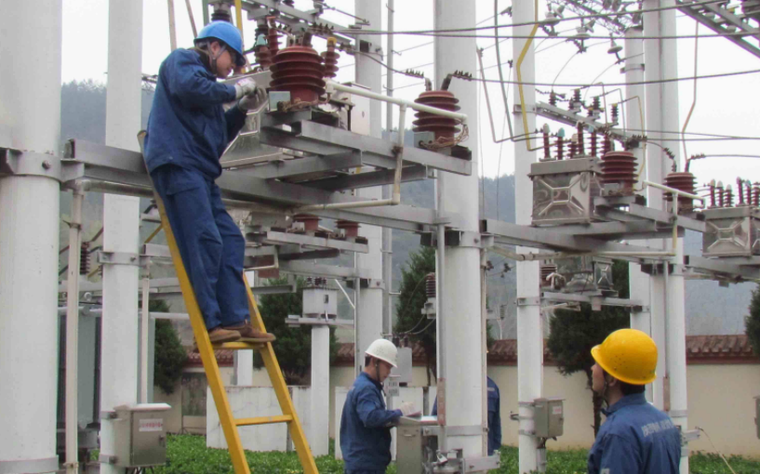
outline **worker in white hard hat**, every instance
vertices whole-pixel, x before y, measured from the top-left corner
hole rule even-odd
[[[364,370],[357,378],[348,393],[341,417],[340,434],[340,443],[345,465],[345,474],[384,474],[391,459],[391,435],[390,430],[397,422],[400,417],[419,414],[411,403],[405,403],[397,410],[387,410],[382,391],[382,383],[389,375],[392,368],[397,367],[397,348],[393,343],[384,339],[378,339],[371,343],[365,352]]]
[[[678,474],[681,455],[681,438],[679,430],[669,416],[648,403],[645,397],[645,386],[655,380],[658,354],[655,342],[644,332],[633,329],[620,329],[610,334],[603,343],[592,348],[591,353],[595,363],[592,369],[592,390],[603,397],[608,408],[602,410],[607,418],[599,431],[588,458],[588,474]]]

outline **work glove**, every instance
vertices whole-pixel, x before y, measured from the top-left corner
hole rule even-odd
[[[257,88],[255,81],[251,77],[246,77],[237,82],[234,86],[236,91],[236,99],[239,99],[246,95],[253,93]]]
[[[238,107],[244,112],[260,109],[265,103],[267,99],[267,95],[264,89],[257,87],[256,86],[253,92],[243,96],[238,102]]]
[[[402,413],[403,416],[412,416],[416,415],[420,413],[419,411],[415,409],[414,404],[410,402],[404,402],[399,408],[399,409]]]

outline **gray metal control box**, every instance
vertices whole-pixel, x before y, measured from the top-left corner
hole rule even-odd
[[[701,212],[705,217],[706,231],[703,235],[703,257],[748,257],[760,254],[760,211],[748,206],[739,206],[730,208],[707,209]]]
[[[304,317],[321,317],[329,319],[333,319],[337,317],[337,302],[338,294],[337,290],[324,288],[303,288],[303,309],[302,313]]]
[[[553,438],[563,435],[563,430],[564,418],[563,399],[559,398],[539,398],[534,400],[534,422],[535,436],[542,438]]]
[[[168,404],[162,403],[125,405],[115,408],[116,418],[112,420],[116,447],[114,464],[119,467],[134,468],[161,465],[166,464],[166,434],[164,426],[164,413],[171,408]]]
[[[601,220],[594,215],[594,198],[601,195],[601,184],[599,178],[600,173],[599,160],[593,157],[586,157],[566,160],[532,163],[529,176],[533,183],[532,225],[551,225],[585,223]]]
[[[426,434],[424,427],[438,427],[437,417],[431,416],[424,416],[420,418],[414,418],[400,417],[397,429],[396,462],[398,474],[419,474],[423,472],[423,466],[436,452],[438,448],[438,442],[437,435]]]

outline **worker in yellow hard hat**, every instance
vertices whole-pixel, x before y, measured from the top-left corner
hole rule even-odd
[[[588,473],[593,474],[635,474],[654,473],[663,474],[678,473],[681,454],[681,439],[680,432],[668,415],[648,403],[645,397],[645,386],[655,380],[658,354],[656,344],[646,333],[633,329],[621,329],[610,334],[603,343],[592,348],[591,353],[596,363],[592,368],[592,390],[604,398],[608,408],[601,410],[607,417],[588,456]]]

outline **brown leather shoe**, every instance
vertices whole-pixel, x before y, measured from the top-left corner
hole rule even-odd
[[[214,328],[208,333],[211,344],[217,344],[227,342],[233,342],[241,340],[241,334],[237,331],[223,328],[220,326]]]
[[[273,342],[276,338],[275,336],[269,333],[264,333],[253,327],[247,319],[244,322],[238,325],[225,327],[224,329],[238,332],[241,337],[241,341],[245,342],[262,343]]]

